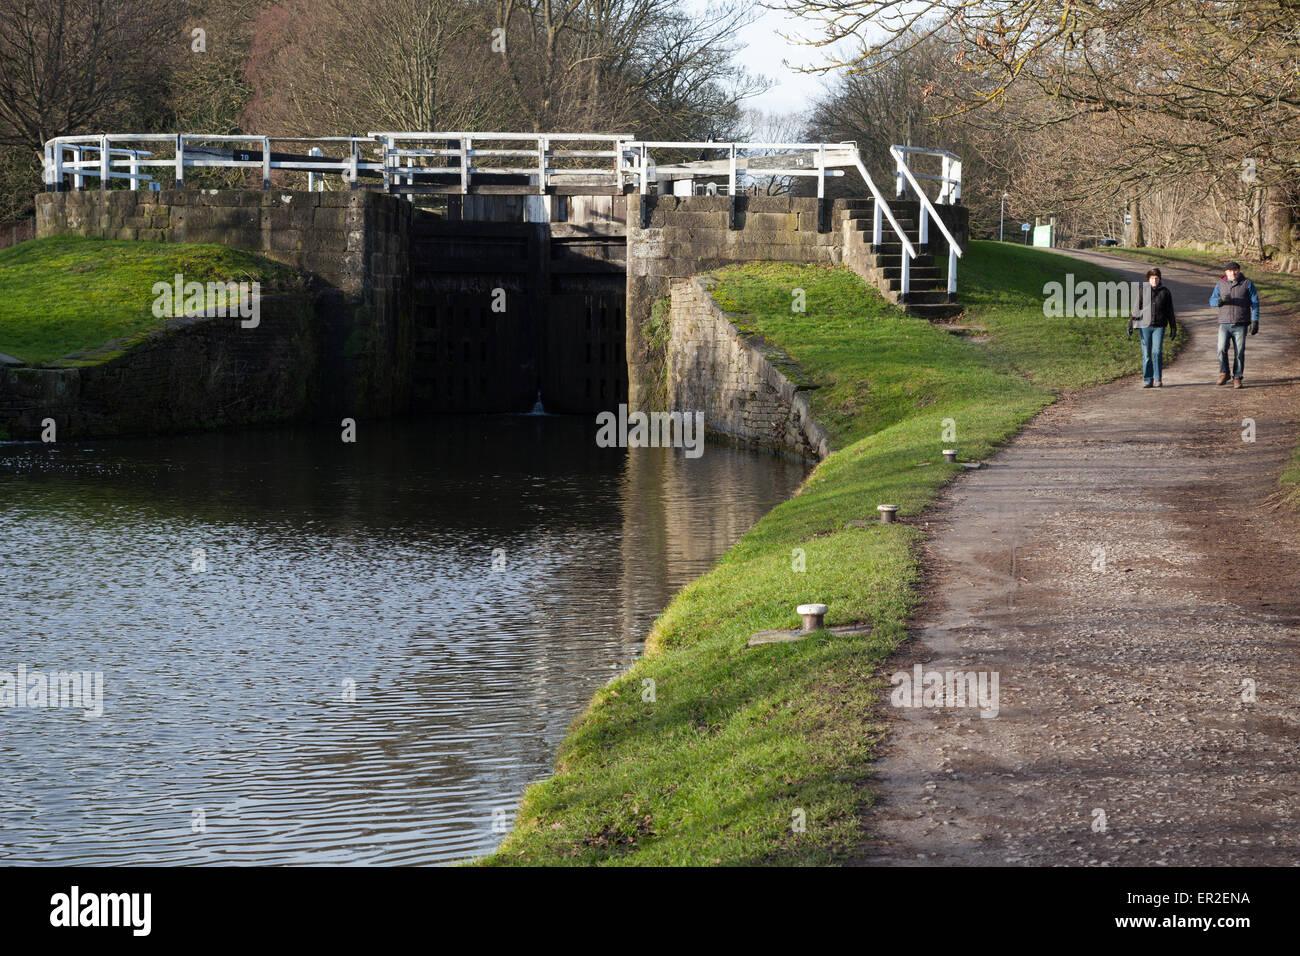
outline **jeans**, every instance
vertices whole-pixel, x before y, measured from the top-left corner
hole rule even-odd
[[[1154,380],[1162,380],[1162,350],[1164,337],[1166,329],[1162,327],[1139,327],[1142,355],[1142,375],[1145,383],[1150,383]]]
[[[1229,337],[1235,342],[1235,354],[1232,371],[1232,377],[1238,379],[1243,378],[1244,368],[1244,350],[1248,327],[1243,325],[1233,325],[1221,324],[1219,328],[1217,348],[1220,374],[1225,374],[1229,372],[1229,368],[1227,360],[1227,349]]]

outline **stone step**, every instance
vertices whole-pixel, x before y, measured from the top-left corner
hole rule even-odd
[[[847,221],[852,231],[868,233],[874,231],[874,220],[870,218],[863,219],[855,218]],[[898,225],[911,240],[919,237],[919,228],[913,220],[901,218],[897,218]],[[897,234],[890,223],[886,219],[882,224],[882,236],[896,236]]]
[[[894,215],[904,234],[918,251],[918,256],[909,262],[909,293],[905,303],[901,292],[903,247],[891,225],[886,220],[882,225],[882,245],[870,249],[874,225],[875,203],[872,199],[847,201],[840,220],[846,224],[845,240],[855,246],[854,256],[861,256],[862,246],[868,247],[865,268],[859,269],[887,300],[905,309],[908,313],[933,322],[944,322],[964,312],[960,303],[949,301],[946,277],[937,266],[933,254],[921,251],[918,222],[909,216]]]
[[[879,248],[881,252],[896,254],[900,254],[903,249],[902,243],[894,236],[887,233],[882,237],[882,241]],[[929,256],[930,254],[926,252],[920,247],[914,237],[909,236],[913,249],[917,251],[918,256]]]
[[[912,276],[910,284],[914,291],[929,291],[933,289],[942,289],[948,292],[948,279],[938,276]],[[895,276],[891,278],[880,278],[877,283],[887,285],[893,289],[902,289],[902,276]]]
[[[901,275],[901,258],[903,254],[902,246],[896,244],[891,250],[886,243],[880,253],[872,253],[874,260],[873,267],[881,270],[892,269]],[[911,271],[936,268],[933,257],[928,254],[919,254],[914,259],[910,260]]]
[[[963,311],[963,307],[958,303],[908,303],[905,307],[907,312],[932,322],[941,322],[959,314]]]
[[[910,269],[910,274],[913,282],[924,279],[938,279],[943,278],[941,271],[935,265],[916,265],[914,261]],[[877,266],[877,270],[880,274],[881,279],[901,279],[902,268],[898,265]]]
[[[949,300],[946,285],[942,288],[936,289],[918,289],[915,285],[910,291],[906,301],[907,305],[947,304]]]

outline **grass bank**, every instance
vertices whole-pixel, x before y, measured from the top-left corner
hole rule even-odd
[[[960,468],[943,463],[941,449],[956,446],[964,458],[985,458],[1065,388],[1094,384],[1137,369],[1136,344],[1125,339],[1122,319],[1044,319],[1042,286],[1072,270],[1078,279],[1112,281],[1114,276],[1087,264],[1023,247],[975,241],[962,265],[961,281],[968,322],[988,329],[981,341],[959,337],[899,312],[848,270],[757,263],[717,271],[716,301],[792,355],[821,387],[810,398],[837,451],[815,470],[796,497],[772,510],[706,574],[681,591],[652,628],[645,656],[629,671],[600,690],[559,751],[555,775],[527,790],[513,831],[487,864],[801,864],[831,862],[849,853],[861,837],[859,815],[871,798],[862,785],[885,728],[879,701],[889,678],[878,667],[905,637],[905,624],[918,599],[917,530],[907,524],[850,526],[856,518],[874,522],[877,503],[898,503],[904,519],[919,513]],[[814,600],[829,603],[828,625],[868,622],[869,635],[745,649],[745,642],[756,629],[797,626],[796,604]],[[806,292],[806,313],[790,311],[795,288]],[[945,418],[953,420],[956,440],[943,439]]]
[[[1244,273],[1254,282],[1261,297],[1261,330],[1266,329],[1271,317],[1269,312],[1281,311],[1300,315],[1300,275],[1267,271],[1262,264],[1242,261]],[[1159,264],[1173,263],[1206,268],[1205,302],[1208,303],[1214,281],[1230,257],[1224,254],[1181,249],[1120,248],[1115,254]],[[1300,510],[1300,447],[1296,448],[1290,465],[1279,478],[1282,503],[1294,510]]]
[[[297,278],[293,269],[258,255],[213,244],[162,243],[67,237],[54,237],[28,241],[0,251],[0,351],[34,365],[72,365],[105,360],[109,355],[82,356],[114,341],[148,330],[163,321],[153,315],[154,283],[182,274],[186,281],[260,282],[264,293],[289,288]]]

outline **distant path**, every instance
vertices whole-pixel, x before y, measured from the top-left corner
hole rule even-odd
[[[1260,334],[1248,339],[1244,390],[1214,387],[1216,320],[1207,304],[1215,276],[1210,269],[1160,266],[1192,339],[1179,360],[1165,371],[1163,390],[1142,390],[1140,375],[1082,392],[1045,411],[986,468],[959,478],[930,513],[925,555],[929,595],[908,642],[888,670],[986,670],[1000,673],[1000,715],[986,720],[971,711],[891,708],[895,730],[870,784],[880,800],[867,814],[861,864],[1194,864],[1295,864],[1300,858],[1300,538],[1296,522],[1269,511],[1266,502],[1296,440],[1300,389],[1296,327],[1264,304]],[[1149,265],[1095,253],[1072,255],[1140,279]],[[1257,441],[1247,445],[1241,435],[1243,417],[1256,419]],[[1242,679],[1257,682],[1257,702],[1242,703]],[[1105,548],[1106,571],[1093,571],[1094,548]],[[1105,812],[1106,832],[1092,829],[1097,807]]]

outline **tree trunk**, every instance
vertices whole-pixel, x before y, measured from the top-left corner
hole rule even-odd
[[[1127,205],[1128,218],[1129,220],[1125,227],[1125,232],[1124,245],[1131,248],[1141,248],[1146,246],[1141,215],[1141,206],[1140,199],[1135,195],[1131,195]]]
[[[1263,242],[1284,254],[1292,254],[1300,251],[1300,208],[1300,186],[1293,184],[1268,186],[1264,217]]]

